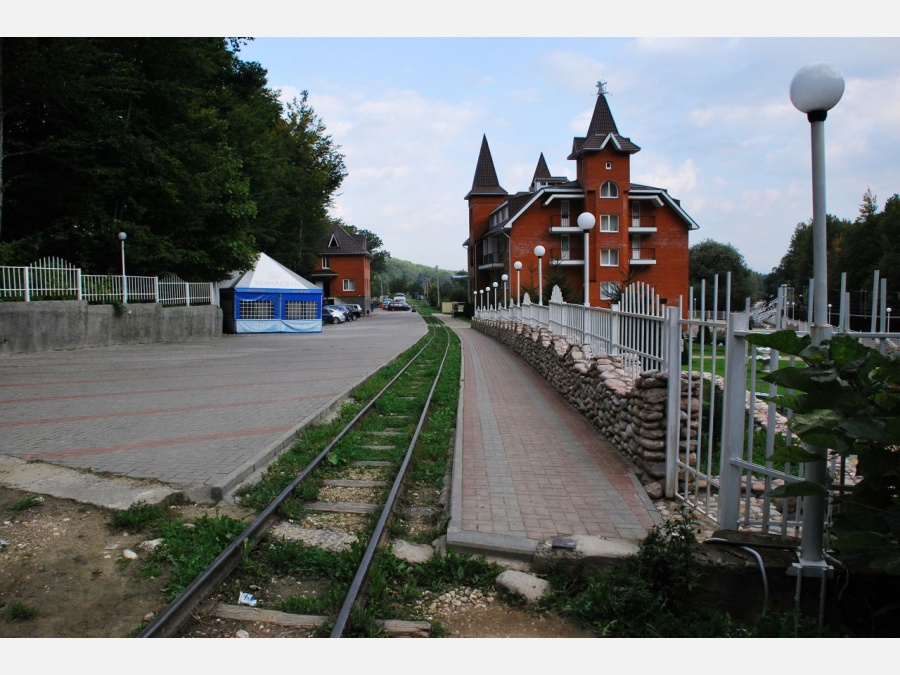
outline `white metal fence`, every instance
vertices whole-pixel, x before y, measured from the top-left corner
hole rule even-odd
[[[110,275],[85,275],[82,271],[61,258],[48,257],[37,261],[28,267],[0,267],[0,298],[7,301],[70,300],[82,300],[90,302],[120,301],[124,303],[133,302],[144,302],[159,303],[167,306],[180,305],[218,305],[216,285],[212,283],[192,283],[186,282],[173,275],[161,280],[157,277]]]
[[[803,500],[775,500],[767,495],[778,482],[802,481],[804,465],[774,465],[770,459],[777,445],[797,444],[787,424],[791,411],[779,410],[765,398],[774,393],[774,386],[762,381],[766,371],[793,363],[773,350],[757,349],[745,340],[751,332],[749,302],[742,312],[732,312],[728,300],[731,288],[730,274],[725,276],[725,306],[719,306],[719,277],[702,284],[696,299],[692,290],[686,307],[665,307],[649,287],[629,287],[618,304],[607,310],[563,303],[556,288],[547,306],[533,305],[526,294],[520,306],[478,308],[475,315],[480,318],[517,321],[546,326],[573,344],[591,345],[592,352],[621,356],[632,377],[642,370],[658,369],[668,373],[667,419],[671,420],[666,432],[666,495],[680,500],[726,529],[751,529],[799,536],[802,519]],[[860,340],[883,351],[894,341],[900,341],[900,334],[890,332],[890,311],[885,307],[886,285],[876,277],[872,316],[881,307],[871,333],[853,333]],[[788,294],[781,288],[776,299],[763,311],[771,320],[764,332],[790,327],[803,335],[808,325],[790,316]],[[835,493],[849,489],[853,484],[852,457],[846,462],[836,457],[830,461]],[[836,322],[848,314],[843,305],[834,312]]]
[[[554,334],[564,336],[570,343],[589,346],[593,354],[606,354],[620,358],[627,373],[633,377],[643,370],[663,368],[666,347],[664,306],[652,287],[639,282],[624,290],[619,303],[609,308],[595,308],[563,302],[560,289],[554,286],[549,303],[545,306],[532,303],[528,294],[524,295],[521,304],[477,309],[475,315],[485,319],[521,321],[530,325],[549,327]]]

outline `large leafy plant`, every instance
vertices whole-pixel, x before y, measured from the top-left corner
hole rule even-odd
[[[849,493],[839,498],[839,508],[834,519],[837,550],[842,560],[850,567],[876,569],[900,575],[900,354],[883,355],[848,335],[838,335],[815,346],[809,336],[798,337],[792,330],[748,336],[748,342],[801,358],[803,363],[774,370],[764,379],[790,391],[772,397],[776,405],[794,411],[789,427],[806,445],[830,449],[845,457],[856,456],[859,481]],[[803,462],[824,461],[820,455],[795,446],[776,450],[771,459],[775,461]],[[825,493],[825,486],[802,481],[782,487],[772,496],[805,496]]]

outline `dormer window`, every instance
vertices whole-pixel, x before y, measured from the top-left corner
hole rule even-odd
[[[602,198],[618,198],[618,188],[616,184],[611,181],[607,181],[601,185],[600,196]]]

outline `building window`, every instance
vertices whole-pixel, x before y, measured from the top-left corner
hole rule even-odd
[[[618,189],[616,184],[611,181],[606,181],[601,187],[600,198],[618,198]]]
[[[607,170],[611,170],[612,168],[612,162],[606,162],[606,168]]]
[[[289,320],[316,319],[318,311],[318,303],[315,301],[285,301],[284,319]]]
[[[601,249],[600,266],[610,266],[615,267],[619,266],[619,249]]]
[[[322,259],[322,268],[324,269],[328,269],[330,268],[330,264],[329,257],[327,256],[323,256]]]
[[[560,215],[561,221],[560,225],[563,227],[569,227],[570,203],[566,200],[562,200],[560,203]]]
[[[618,215],[600,215],[600,232],[615,233],[619,232],[619,219]]]
[[[355,283],[353,279],[343,279],[343,291],[347,292],[350,291],[355,291]]]
[[[254,320],[269,320],[274,319],[274,302],[270,300],[262,300],[254,301],[241,299],[239,305],[239,314],[241,319]]]
[[[601,300],[617,300],[620,293],[619,283],[615,282],[601,282],[600,286],[601,294]]]

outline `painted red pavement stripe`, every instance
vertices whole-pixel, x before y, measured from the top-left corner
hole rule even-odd
[[[127,417],[137,417],[166,414],[178,414],[204,410],[260,406],[315,399],[335,397],[336,391],[313,396],[303,397],[289,397],[274,399],[192,406],[163,409],[136,411],[121,411],[91,415],[31,420],[22,420],[0,423],[0,428],[8,428],[55,424],[75,423],[103,419]]]
[[[193,443],[212,440],[220,440],[275,433],[283,433],[295,428],[291,425],[266,427],[233,432],[181,437],[169,439],[124,444],[116,446],[100,447],[32,454],[23,457],[30,460],[39,459],[48,460],[82,456],[106,454],[117,452]]]

